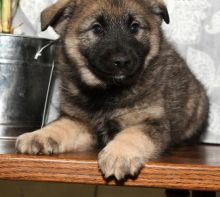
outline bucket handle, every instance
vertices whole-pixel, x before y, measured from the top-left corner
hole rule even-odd
[[[49,96],[51,85],[52,80],[55,66],[55,63],[54,60],[52,64],[50,76],[47,89],[46,97],[44,106],[43,115],[42,119],[41,128],[45,125],[46,117],[48,102]],[[58,39],[56,40],[55,40],[49,43],[44,46],[39,50],[37,52],[35,55],[34,59],[36,60],[41,56],[42,56],[43,51],[47,48],[56,43],[59,39]]]
[[[35,55],[34,59],[37,60],[41,55],[42,57],[42,52],[47,48],[56,43],[59,39],[58,39],[56,40],[55,40],[49,43],[44,46],[39,50],[37,52]]]

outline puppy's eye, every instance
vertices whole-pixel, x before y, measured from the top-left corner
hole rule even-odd
[[[97,23],[98,24],[94,24],[93,27],[93,32],[98,35],[98,34],[102,34],[104,31],[103,27],[99,24]]]
[[[140,28],[140,27],[139,23],[135,22],[133,22],[130,26],[130,28],[129,26],[130,33],[135,34],[137,34],[139,32]]]

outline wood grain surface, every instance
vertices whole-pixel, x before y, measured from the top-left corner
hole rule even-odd
[[[169,154],[165,155],[158,160],[146,163],[139,176],[135,179],[129,179],[123,183],[117,183],[113,180],[104,180],[97,166],[97,153],[93,152],[81,153],[72,153],[49,156],[35,156],[16,154],[14,148],[14,141],[0,140],[0,180],[16,180],[39,181],[59,182],[70,183],[105,185],[115,185],[137,186],[172,189],[180,189],[210,191],[220,191],[220,146],[208,145],[186,146],[177,149]]]

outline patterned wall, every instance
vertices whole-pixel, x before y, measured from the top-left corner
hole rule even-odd
[[[186,60],[191,69],[200,81],[203,83],[207,90],[210,100],[210,112],[208,133],[205,137],[204,141],[207,142],[220,143],[220,0],[166,0],[169,10],[171,18],[171,25],[163,25],[164,30],[169,40],[174,43],[179,51]]]

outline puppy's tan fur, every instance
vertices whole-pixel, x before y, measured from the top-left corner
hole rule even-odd
[[[92,149],[94,146],[94,141],[92,136],[89,131],[89,127],[79,121],[73,121],[66,118],[62,118],[48,125],[42,129],[29,133],[24,134],[18,137],[16,144],[16,147],[19,147],[19,151],[22,153],[34,154],[38,154],[39,151],[45,154],[62,153],[72,151],[84,151]]]
[[[100,167],[106,178],[107,178],[113,175],[119,180],[123,179],[127,174],[133,175],[133,176],[137,174],[140,169],[149,158],[155,158],[157,155],[157,149],[155,145],[151,139],[142,132],[143,128],[140,126],[134,126],[120,132],[115,138],[115,139],[108,144],[100,153],[98,162]]]

